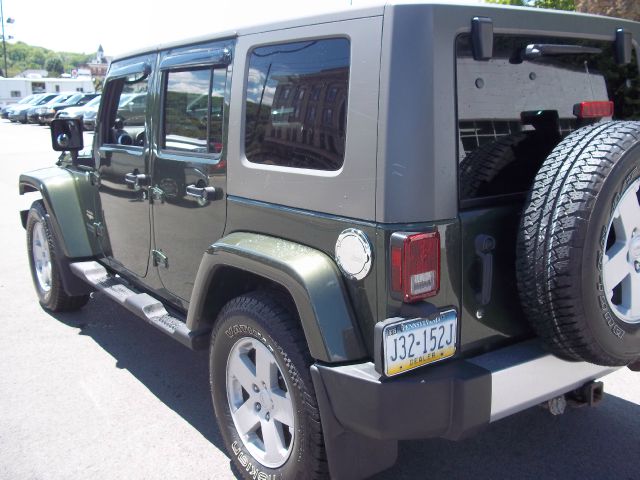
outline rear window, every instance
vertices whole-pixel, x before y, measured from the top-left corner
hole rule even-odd
[[[245,145],[246,156],[250,162],[269,165],[330,171],[341,169],[344,160],[350,53],[350,43],[344,37],[274,45],[256,48],[251,51],[249,59],[249,69],[246,87]]]
[[[579,120],[574,114],[574,106],[585,101],[614,101],[613,119],[640,119],[640,93],[635,51],[631,65],[616,65],[612,42],[546,37],[495,35],[493,59],[485,62],[473,60],[469,35],[460,35],[457,41],[457,83],[458,105],[460,197],[463,201],[527,192],[541,164],[555,146],[569,133],[586,124],[608,119]],[[533,57],[525,53],[527,48],[536,45],[578,45],[578,53],[565,53]]]

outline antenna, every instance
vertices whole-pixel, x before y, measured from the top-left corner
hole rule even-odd
[[[591,90],[592,100],[595,100],[595,96],[591,78],[591,76],[588,65],[588,63],[586,60],[584,61],[585,71],[586,71],[590,89]]]

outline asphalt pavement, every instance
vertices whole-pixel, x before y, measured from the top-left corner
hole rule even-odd
[[[80,313],[51,314],[39,307],[29,274],[25,237],[17,212],[34,201],[33,195],[18,196],[18,177],[21,172],[53,165],[58,155],[50,149],[49,128],[0,121],[0,260],[0,304],[2,308],[0,338],[0,479],[236,479],[214,422],[208,388],[207,353],[190,351],[103,297],[94,298]],[[625,368],[605,378],[605,402],[594,408],[568,409],[564,415],[554,417],[539,406],[493,424],[472,438],[458,442],[431,440],[401,442],[397,466],[375,477],[379,480],[406,478],[417,479],[640,479],[640,377]]]

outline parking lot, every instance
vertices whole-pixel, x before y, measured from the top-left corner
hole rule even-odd
[[[0,272],[0,298],[3,309],[0,343],[0,479],[178,479],[235,478],[213,419],[208,387],[207,353],[190,351],[99,295],[78,313],[50,315],[39,307],[30,281],[24,233],[17,213],[34,199],[18,196],[18,177],[21,172],[53,165],[58,155],[50,149],[49,128],[0,121],[0,162],[4,172],[0,179],[0,233],[4,250]],[[516,478],[547,479],[635,479],[640,478],[640,378],[625,368],[605,378],[605,401],[596,408],[568,409],[564,415],[554,417],[541,408],[534,408],[492,425],[475,437],[459,442],[432,440],[401,442],[397,466],[375,477],[379,479],[415,478],[480,479]]]

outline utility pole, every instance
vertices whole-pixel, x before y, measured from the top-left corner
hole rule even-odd
[[[4,76],[8,78],[7,63],[6,43],[5,28],[5,21],[3,11],[2,0],[0,0],[0,21],[2,25],[2,40],[4,59],[4,71],[3,69]]]

